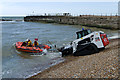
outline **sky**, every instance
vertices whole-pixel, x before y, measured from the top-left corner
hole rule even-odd
[[[54,0],[2,0],[0,4],[0,16],[18,16],[35,15],[40,15],[45,13],[49,14],[48,13],[52,14],[61,13],[71,13],[73,15],[77,15],[86,14],[84,15],[88,14],[89,16],[89,14],[94,15],[92,14],[97,15],[102,15],[100,14],[107,15],[105,14],[109,15],[113,14],[114,15],[118,13],[118,1],[120,0],[97,0],[97,2],[94,0],[56,0],[58,1]]]

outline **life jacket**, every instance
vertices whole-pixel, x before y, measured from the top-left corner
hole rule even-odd
[[[32,41],[30,39],[27,43],[27,46],[31,46],[32,45]]]
[[[25,41],[26,45],[28,42],[29,41]]]
[[[38,46],[40,44],[36,41],[34,41],[33,46]]]

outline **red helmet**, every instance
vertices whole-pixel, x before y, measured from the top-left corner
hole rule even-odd
[[[38,41],[38,38],[35,38],[35,41]]]

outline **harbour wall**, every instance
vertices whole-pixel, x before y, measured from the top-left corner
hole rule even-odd
[[[24,21],[41,22],[54,23],[65,24],[76,25],[80,25],[90,27],[94,27],[108,29],[117,29],[115,30],[119,29],[119,22],[120,24],[118,17],[119,16],[102,16],[88,15],[81,15],[79,16],[28,16],[24,17]]]

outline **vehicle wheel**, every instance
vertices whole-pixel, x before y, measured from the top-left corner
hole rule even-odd
[[[97,47],[98,46],[93,45],[95,44],[90,44],[90,47],[89,45],[88,49],[90,52],[91,53],[98,53],[99,51]]]
[[[87,50],[80,50],[82,51],[77,51],[72,55],[77,56],[83,56],[87,54],[88,53]]]
[[[88,44],[90,45],[85,48],[79,51],[77,51],[72,55],[77,56],[81,56],[90,54],[97,53],[99,52],[98,48],[96,48],[98,47],[93,44]]]
[[[105,49],[105,47],[101,48],[98,50],[101,51]]]

